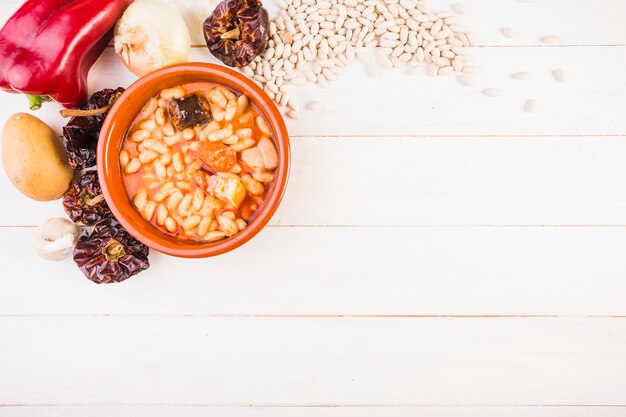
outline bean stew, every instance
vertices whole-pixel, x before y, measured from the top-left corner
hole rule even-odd
[[[267,122],[245,95],[213,83],[190,83],[162,90],[159,95],[150,99],[137,116],[128,131],[119,158],[126,190],[136,210],[148,221],[165,233],[176,238],[204,242],[215,242],[234,235],[243,229],[254,219],[273,183],[278,163],[278,154]]]

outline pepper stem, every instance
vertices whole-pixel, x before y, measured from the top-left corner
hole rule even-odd
[[[44,102],[52,101],[51,97],[47,96],[29,95],[27,95],[30,110],[39,110]]]
[[[83,190],[78,196],[78,203],[83,207],[91,207],[96,205],[105,200],[103,194],[99,194],[95,195],[91,193],[91,192],[87,190]]]
[[[100,108],[91,110],[71,109],[65,109],[60,111],[61,116],[65,118],[74,117],[86,117],[93,116],[105,113],[109,111],[121,93],[117,93],[113,95],[109,101],[108,105]]]
[[[112,263],[118,262],[120,258],[126,255],[126,252],[123,245],[118,241],[114,239],[110,239],[107,243],[102,249],[102,254],[108,262],[114,262]]]
[[[104,198],[103,194],[100,194],[90,199],[86,199],[85,202],[88,206],[94,206],[98,204],[104,200]]]
[[[241,34],[239,27],[235,27],[235,28],[227,32],[223,33],[220,37],[222,39],[239,39]]]

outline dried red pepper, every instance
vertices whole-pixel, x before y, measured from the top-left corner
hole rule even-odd
[[[44,101],[54,99],[66,107],[74,107],[87,98],[87,76],[89,70],[109,42],[115,24],[132,0],[28,0],[22,6],[6,23],[0,32],[0,88],[8,92],[28,94],[32,110],[38,109]]]
[[[95,166],[96,162],[96,150],[99,134],[106,115],[112,104],[124,90],[122,87],[115,89],[107,89],[94,93],[89,100],[80,105],[80,110],[68,110],[61,112],[65,116],[70,116],[74,115],[63,129],[64,142],[68,153],[69,164],[74,169],[86,169]]]
[[[205,21],[203,26],[206,43],[211,53],[226,65],[241,67],[247,66],[257,56],[262,53],[269,38],[269,19],[267,10],[263,8],[260,0],[225,0],[218,4],[213,12]]]
[[[79,268],[87,278],[98,284],[121,282],[142,271],[149,268],[150,264],[148,259],[149,249],[127,233],[115,219],[104,219],[84,231],[79,238],[74,249],[73,258]]]
[[[82,223],[87,225],[91,225],[104,218],[112,217],[112,215],[102,193],[96,172],[88,172],[72,182],[69,189],[64,196],[63,201],[64,208],[71,220],[77,223]]]

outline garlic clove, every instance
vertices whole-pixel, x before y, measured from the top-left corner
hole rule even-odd
[[[62,218],[50,218],[35,230],[34,239],[34,247],[37,253],[44,259],[52,261],[59,261],[68,258],[72,253],[81,229],[75,224],[69,220]]]

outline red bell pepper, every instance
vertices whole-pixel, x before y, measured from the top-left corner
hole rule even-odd
[[[53,99],[66,107],[74,107],[87,99],[87,77],[89,70],[111,39],[115,24],[132,0],[28,0],[7,22],[0,32],[0,88],[9,92],[28,94],[32,110],[38,109],[43,101]]]

